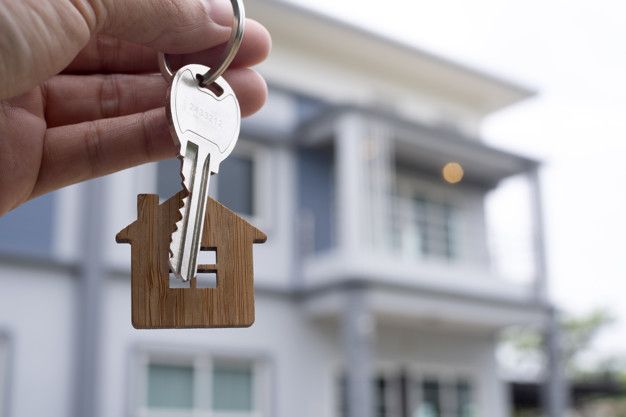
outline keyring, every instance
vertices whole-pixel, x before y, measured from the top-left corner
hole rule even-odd
[[[242,42],[245,28],[245,12],[243,0],[231,0],[234,14],[233,17],[233,25],[231,35],[220,61],[220,65],[210,69],[204,74],[196,74],[201,87],[207,87],[219,78],[226,70],[232,62],[236,55]],[[174,77],[174,73],[168,65],[165,53],[159,53],[159,67],[163,75],[168,82],[172,81]]]

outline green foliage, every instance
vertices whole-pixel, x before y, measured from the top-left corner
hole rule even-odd
[[[591,348],[594,341],[600,332],[615,321],[612,315],[604,309],[598,309],[581,316],[564,316],[561,321],[560,325],[561,331],[561,346],[563,350],[563,356],[568,368],[573,372],[577,369],[577,359]],[[522,356],[528,358],[535,358],[541,355],[542,347],[542,335],[538,330],[534,329],[523,328],[509,334],[505,341],[509,344]]]
[[[562,320],[561,325],[562,346],[565,359],[568,365],[573,366],[578,356],[588,350],[599,333],[609,325],[615,322],[614,317],[605,310],[599,309],[586,315],[577,317],[567,317]]]

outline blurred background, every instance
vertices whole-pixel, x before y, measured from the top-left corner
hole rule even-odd
[[[38,198],[0,219],[0,417],[64,416],[349,417],[391,417],[626,416],[626,325],[624,236],[626,232],[623,159],[626,155],[626,90],[621,79],[626,71],[624,5],[616,0],[539,1],[486,0],[462,1],[248,0],[247,13],[267,26],[275,40],[271,58],[259,68],[271,88],[268,106],[244,123],[239,145],[211,186],[212,195],[269,234],[268,243],[255,247],[256,323],[251,329],[136,331],[130,325],[130,247],[113,243],[115,234],[136,219],[136,194],[157,192],[163,201],[178,191],[177,161],[150,164]]]

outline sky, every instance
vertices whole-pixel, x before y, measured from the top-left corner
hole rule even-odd
[[[583,314],[597,308],[606,308],[618,319],[617,323],[602,333],[594,346],[596,355],[626,355],[626,196],[624,185],[626,181],[626,60],[626,4],[621,0],[461,0],[387,0],[380,2],[369,0],[290,0],[361,25],[443,56],[527,86],[538,92],[536,97],[489,116],[484,122],[481,132],[485,140],[497,146],[541,159],[544,163],[542,174],[551,297],[565,312]]]

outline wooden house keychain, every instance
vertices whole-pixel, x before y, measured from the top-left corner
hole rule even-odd
[[[207,195],[211,175],[218,173],[220,164],[234,149],[239,135],[241,114],[238,101],[232,88],[221,76],[235,57],[243,38],[245,17],[242,0],[231,0],[234,11],[234,26],[220,65],[213,68],[195,64],[186,65],[173,74],[163,53],[159,57],[160,68],[165,78],[171,82],[167,99],[167,112],[173,137],[180,146],[178,158],[182,160],[183,190],[160,205],[158,195],[138,195],[138,219],[119,233],[116,242],[131,244],[132,323],[135,328],[184,328],[247,327],[253,324],[255,316],[254,301],[252,251],[253,243],[264,243],[266,238],[265,234]],[[199,273],[216,273],[217,282],[216,288],[200,288],[195,277]],[[215,251],[215,265],[197,265],[199,251]],[[189,282],[188,288],[170,288],[170,281]]]

